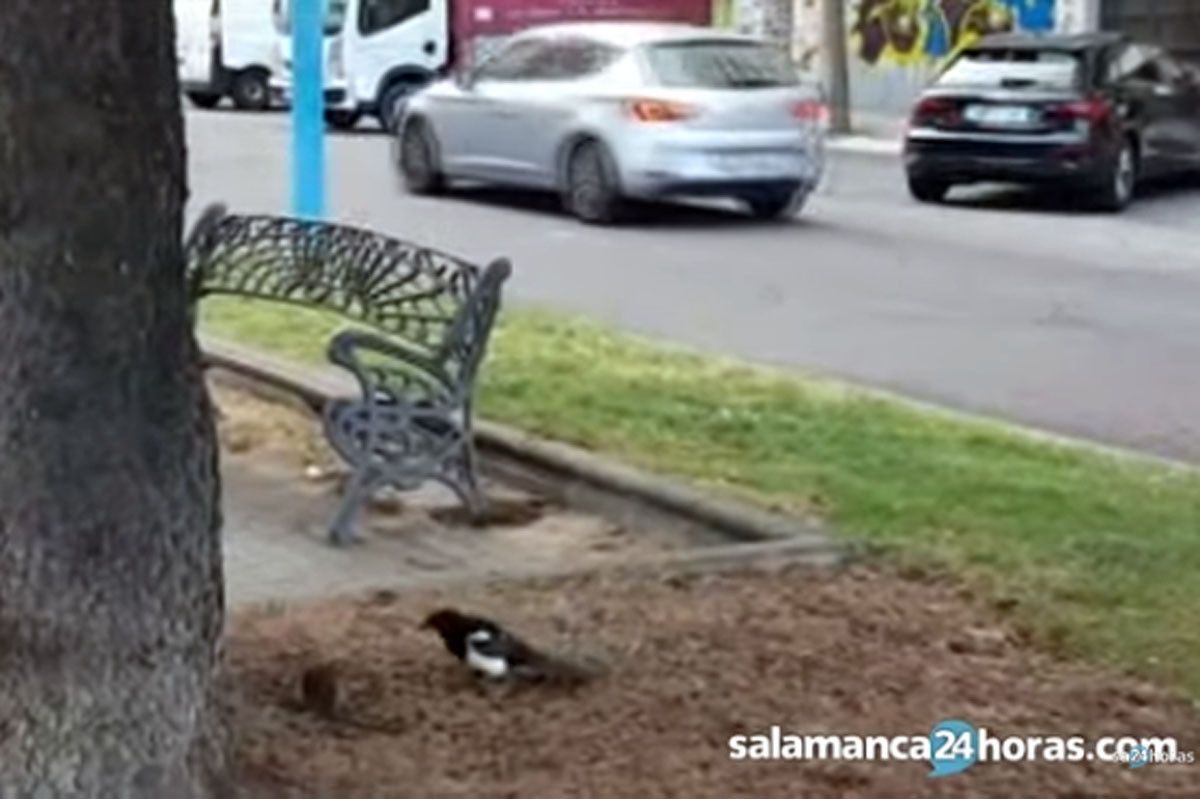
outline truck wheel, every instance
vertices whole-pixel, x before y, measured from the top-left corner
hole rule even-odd
[[[230,93],[235,107],[241,110],[256,111],[266,110],[270,104],[270,96],[268,76],[264,71],[252,69],[238,73],[231,86]]]
[[[567,162],[566,177],[566,207],[580,220],[589,224],[601,225],[612,224],[620,220],[624,208],[615,168],[606,148],[597,141],[585,141],[574,148]]]
[[[203,109],[213,109],[217,107],[222,99],[221,95],[217,93],[199,92],[188,92],[187,97],[192,104],[197,107]]]
[[[377,117],[382,128],[389,133],[397,131],[407,99],[425,84],[412,80],[400,80],[391,83],[381,94],[378,106]]]
[[[325,113],[325,121],[332,127],[338,130],[348,131],[354,129],[361,118],[361,113],[357,111],[339,110],[327,110]]]
[[[438,193],[444,188],[445,180],[440,168],[438,153],[439,149],[435,135],[427,123],[421,119],[414,119],[405,126],[403,131],[398,133],[398,164],[405,186],[409,192],[418,195],[429,195]]]

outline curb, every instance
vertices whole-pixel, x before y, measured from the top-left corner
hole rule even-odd
[[[1179,473],[1192,474],[1200,473],[1200,464],[1151,452],[1051,430],[1004,418],[962,410],[909,396],[884,388],[853,383],[855,390],[865,395],[900,405],[921,413],[960,423],[983,425],[1022,437],[1030,441],[1077,452],[1081,452],[1106,458],[1116,463],[1157,468]]]
[[[796,518],[761,510],[732,500],[714,498],[686,485],[616,463],[569,445],[545,440],[500,424],[476,420],[476,442],[484,456],[493,455],[554,475],[558,480],[579,481],[607,493],[640,502],[656,510],[718,532],[731,541],[784,545],[793,552],[804,552],[836,561],[844,550],[822,527]],[[354,383],[284,362],[257,351],[202,336],[201,343],[205,364],[296,396],[315,411],[321,409],[330,397],[354,391]]]
[[[800,543],[785,541],[700,546],[679,552],[655,554],[635,560],[614,558],[605,558],[574,566],[530,567],[494,572],[484,570],[446,575],[424,575],[412,578],[401,586],[385,585],[376,590],[400,593],[467,585],[475,587],[495,581],[504,583],[600,577],[696,577],[754,572],[767,573],[789,570],[827,570],[846,566],[849,560],[842,552],[832,549],[815,551]],[[361,596],[363,592],[355,589],[346,596]]]
[[[896,139],[857,135],[842,135],[840,136],[830,136],[827,141],[826,146],[830,151],[882,157],[892,157],[899,158],[903,152],[903,143]]]

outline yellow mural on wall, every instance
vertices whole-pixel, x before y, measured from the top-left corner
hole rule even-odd
[[[853,50],[860,59],[871,65],[903,66],[936,64],[956,54],[985,35],[1015,30],[1044,31],[1054,29],[1055,0],[856,0],[852,13],[851,37]]]
[[[735,15],[734,0],[712,0],[712,14],[713,26],[719,28],[732,28],[735,23]]]

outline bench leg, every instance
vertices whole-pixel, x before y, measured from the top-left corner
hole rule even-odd
[[[347,484],[342,501],[330,529],[330,542],[336,546],[343,546],[359,541],[355,531],[355,521],[361,506],[370,488],[370,476],[367,469],[358,469],[353,472]]]
[[[474,446],[468,443],[463,450],[463,484],[462,498],[472,519],[477,524],[485,523],[489,510],[489,505],[487,497],[480,483],[478,468],[478,458]]]

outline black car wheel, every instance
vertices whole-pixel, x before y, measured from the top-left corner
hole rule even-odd
[[[743,201],[755,219],[766,221],[789,219],[799,213],[807,199],[807,194],[802,191],[779,191],[744,196]]]
[[[230,89],[230,93],[235,107],[242,110],[261,111],[268,109],[270,105],[270,90],[267,73],[257,70],[248,70],[237,75]]]
[[[190,102],[197,107],[203,109],[214,109],[220,104],[222,97],[219,93],[197,92],[188,92],[187,96]]]
[[[909,177],[908,184],[911,195],[920,202],[931,203],[940,203],[944,201],[950,189],[950,184],[943,181]]]
[[[414,194],[423,195],[435,194],[444,188],[444,180],[438,161],[439,148],[433,132],[427,123],[420,119],[414,119],[405,126],[399,137],[399,167],[407,190]]]
[[[1137,151],[1133,142],[1127,140],[1108,169],[1096,195],[1096,204],[1100,210],[1111,212],[1120,212],[1129,206],[1133,199],[1136,188],[1138,171],[1138,160]]]
[[[620,218],[623,204],[612,160],[603,145],[594,141],[587,141],[577,146],[572,153],[567,164],[566,203],[570,212],[582,221],[591,224],[612,224]]]

